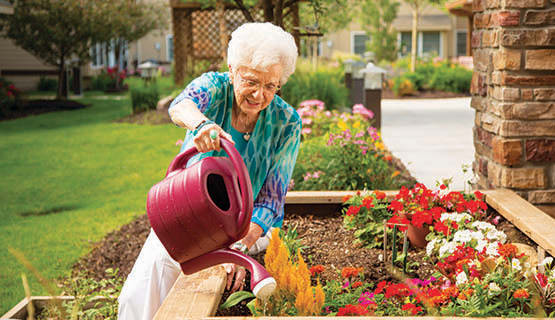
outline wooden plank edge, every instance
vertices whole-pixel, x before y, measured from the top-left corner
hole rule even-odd
[[[529,237],[538,245],[547,251],[553,256],[555,256],[555,237],[549,234],[543,234],[531,226],[541,221],[541,225],[544,229],[552,231],[555,230],[555,219],[533,205],[521,197],[513,191],[506,189],[497,189],[495,190],[488,190],[483,192],[486,196],[486,203],[496,210],[496,211]]]
[[[165,320],[189,318],[199,318],[213,316],[217,310],[224,290],[226,278],[226,274],[222,266],[218,265],[189,275],[180,274],[167,296],[155,315],[153,320]]]
[[[331,204],[329,203],[338,204],[342,204],[344,196],[351,196],[355,195],[358,191],[289,191],[286,196],[285,204]],[[400,190],[387,190],[383,191],[388,199],[392,199]],[[367,191],[370,193],[373,191]]]
[[[36,308],[43,308],[45,304],[49,301],[56,300],[54,299],[63,300],[71,300],[75,299],[74,296],[32,296],[29,298],[25,297],[10,310],[0,317],[0,319],[22,319],[27,317],[27,306],[29,302],[33,303]]]

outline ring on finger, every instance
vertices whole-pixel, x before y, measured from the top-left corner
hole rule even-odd
[[[213,129],[211,129],[209,133],[210,138],[213,140],[215,140],[217,138],[218,134],[217,130]]]

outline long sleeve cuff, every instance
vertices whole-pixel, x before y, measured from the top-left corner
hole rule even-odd
[[[273,224],[275,217],[275,213],[273,209],[263,206],[255,206],[252,215],[251,222],[258,224],[263,230],[263,234],[264,236]]]

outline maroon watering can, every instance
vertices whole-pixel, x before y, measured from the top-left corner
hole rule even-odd
[[[164,179],[150,189],[147,199],[147,212],[152,228],[172,258],[181,264],[182,271],[186,274],[191,274],[203,269],[223,263],[234,263],[246,267],[251,273],[251,289],[256,296],[263,298],[269,296],[275,288],[276,282],[263,267],[254,259],[228,247],[245,236],[249,228],[253,207],[252,187],[246,167],[241,157],[231,142],[221,137],[221,145],[230,157],[207,157],[186,168],[187,161],[198,152],[195,146],[178,155],[171,163]]]

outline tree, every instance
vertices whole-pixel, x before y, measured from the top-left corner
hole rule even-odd
[[[392,22],[397,16],[399,6],[399,2],[394,0],[365,0],[362,4],[362,9],[359,14],[358,19],[370,38],[369,50],[375,53],[376,61],[386,60],[391,61],[397,59],[397,33],[392,26]]]
[[[94,1],[87,1],[67,0],[63,1],[55,0],[21,0],[14,3],[14,11],[12,15],[2,15],[0,19],[5,36],[11,39],[19,46],[45,62],[58,67],[58,84],[57,99],[67,98],[66,75],[66,62],[72,58],[79,58],[81,62],[89,59],[89,49],[96,36],[95,29],[95,21],[101,21],[95,19]]]
[[[134,0],[112,0],[108,1],[102,1],[98,3],[97,9],[96,13],[103,17],[103,22],[98,31],[101,35],[96,39],[100,42],[106,42],[110,48],[113,48],[116,61],[116,75],[119,75],[120,54],[125,44],[140,39],[153,30],[165,28],[167,25],[164,14],[169,8],[160,4],[151,4]],[[119,89],[121,82],[118,76],[116,83],[116,89]]]
[[[416,65],[417,47],[417,43],[418,25],[420,14],[422,9],[429,4],[442,4],[446,2],[446,0],[403,0],[411,7],[412,13],[412,24],[411,47],[411,59],[410,70],[414,73]]]

